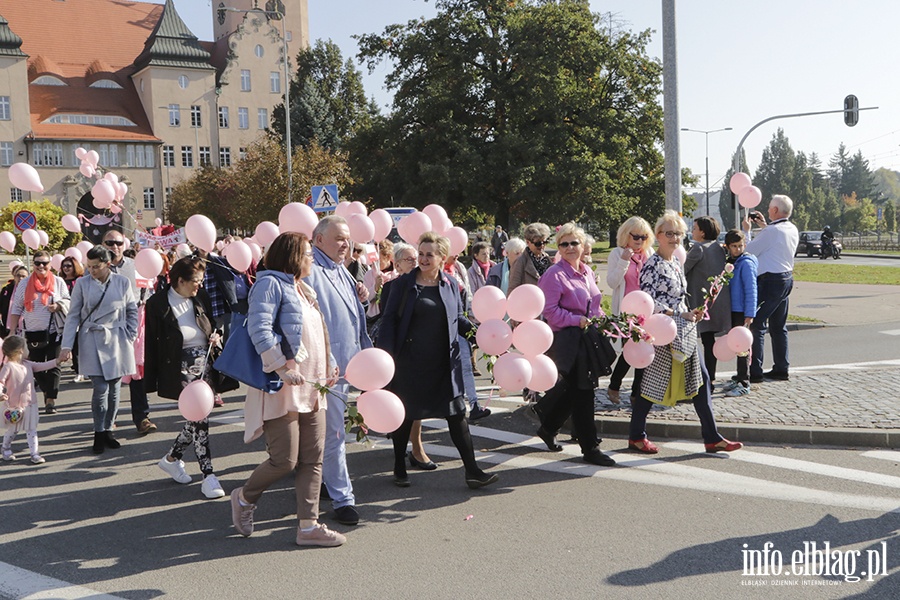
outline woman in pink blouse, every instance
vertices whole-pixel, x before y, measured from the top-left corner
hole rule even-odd
[[[594,392],[599,377],[609,373],[609,365],[596,362],[597,354],[591,346],[595,343],[609,343],[595,329],[589,330],[589,318],[599,316],[601,295],[590,268],[581,262],[582,248],[585,242],[585,232],[570,221],[560,228],[556,237],[558,250],[562,257],[560,261],[548,268],[538,283],[545,296],[544,318],[554,332],[554,342],[547,354],[556,362],[560,378],[533,408],[542,423],[536,434],[546,443],[549,450],[555,452],[563,450],[556,442],[555,437],[563,423],[571,414],[573,431],[577,438],[586,462],[603,466],[614,466],[616,461],[599,450],[599,442],[594,415]],[[590,339],[588,333],[596,334]]]

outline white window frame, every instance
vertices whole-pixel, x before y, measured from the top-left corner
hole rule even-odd
[[[143,206],[144,210],[156,210],[155,193],[155,188],[151,187],[143,187]]]
[[[126,145],[126,153],[125,166],[131,167],[135,167],[135,149],[134,145]]]
[[[238,122],[239,120],[238,129],[249,129],[249,109],[246,107],[238,107]]]
[[[163,145],[163,167],[176,167],[174,145]]]
[[[11,202],[24,202],[24,196],[23,191],[14,187],[10,187],[10,198]]]
[[[0,166],[7,167],[12,165],[14,161],[14,147],[13,142],[0,142]]]
[[[118,148],[117,144],[109,144],[109,167],[119,167]]]
[[[229,128],[229,108],[226,106],[220,106],[218,109],[218,120],[219,128],[224,129]]]
[[[198,105],[191,105],[191,128],[202,128],[202,118],[201,107]]]
[[[0,120],[11,120],[11,103],[10,96],[0,96]]]
[[[270,72],[270,93],[281,93],[281,72]]]
[[[248,92],[252,91],[251,75],[251,71],[248,69],[241,69],[240,74],[240,88],[242,92]]]
[[[258,116],[258,129],[263,130],[267,129],[269,124],[268,111],[266,108],[259,108],[257,118]]]
[[[226,167],[230,167],[232,163],[231,160],[231,154],[230,147],[220,147],[219,152],[219,156],[220,166],[224,168]]]
[[[181,118],[180,111],[180,104],[168,104],[169,124],[170,127],[180,127]]]
[[[182,167],[189,168],[193,168],[194,164],[193,157],[193,147],[189,146],[181,146],[182,163]]]
[[[212,164],[211,159],[211,146],[200,146],[198,149],[198,163],[200,166]]]
[[[155,168],[155,147],[149,145],[145,146],[144,145],[145,163],[146,168]]]

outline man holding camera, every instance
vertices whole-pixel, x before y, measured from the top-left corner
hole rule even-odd
[[[773,195],[768,208],[769,224],[759,211],[750,211],[749,218],[742,221],[743,228],[749,235],[752,221],[761,229],[747,245],[746,251],[757,257],[759,261],[757,282],[758,290],[758,305],[756,317],[750,327],[753,334],[752,354],[749,373],[751,383],[762,383],[765,378],[785,381],[789,379],[787,319],[789,304],[788,299],[793,286],[794,255],[799,242],[799,233],[795,225],[789,222],[793,207],[793,201],[786,195]],[[767,329],[772,341],[773,369],[763,374],[764,339]]]

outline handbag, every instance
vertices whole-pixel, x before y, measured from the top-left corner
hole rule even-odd
[[[46,330],[34,331],[25,331],[24,334],[29,350],[37,350],[46,348],[49,344],[51,340],[49,329],[53,319],[53,313],[50,313],[50,318],[48,321],[48,325]]]
[[[213,367],[221,373],[254,388],[273,394],[281,389],[283,382],[277,373],[267,373],[263,370],[262,361],[253,344],[247,328],[248,319],[245,317],[233,323],[231,329],[230,334],[220,356],[215,360]]]

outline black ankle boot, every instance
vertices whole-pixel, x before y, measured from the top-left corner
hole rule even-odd
[[[94,454],[102,454],[106,447],[106,432],[94,432],[94,440],[92,449]]]
[[[549,433],[543,426],[537,430],[537,436],[544,441],[549,451],[554,452],[559,452],[563,449],[560,445],[556,443],[556,438],[555,434]]]
[[[114,437],[112,431],[104,431],[104,442],[106,447],[110,449],[116,449],[120,448],[121,444]]]

